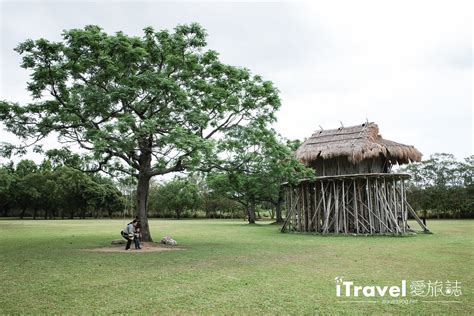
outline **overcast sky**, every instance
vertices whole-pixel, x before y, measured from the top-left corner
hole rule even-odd
[[[302,139],[309,136],[321,126],[326,129],[340,127],[340,120],[346,126],[362,123],[367,119],[378,124],[383,137],[399,142],[414,145],[423,153],[425,159],[434,152],[448,152],[462,158],[473,154],[473,74],[472,70],[473,10],[472,1],[356,1],[266,2],[206,2],[72,1],[1,1],[1,68],[0,99],[21,102],[30,101],[25,89],[29,74],[19,66],[19,56],[12,50],[18,43],[28,38],[36,39],[41,37],[59,41],[62,30],[93,24],[99,25],[109,32],[123,31],[131,35],[141,35],[143,27],[152,26],[156,29],[172,28],[178,24],[198,22],[208,30],[209,47],[219,52],[222,60],[229,64],[246,67],[274,82],[281,92],[282,107],[278,115],[277,131],[287,138]],[[1,130],[0,141],[13,141],[14,137]],[[49,146],[54,148],[55,142],[51,140]]]

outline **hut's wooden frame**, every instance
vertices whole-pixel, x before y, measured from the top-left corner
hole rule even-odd
[[[281,232],[302,232],[328,234],[404,234],[413,230],[409,227],[407,222],[409,214],[416,220],[425,233],[429,233],[428,228],[423,223],[406,200],[405,181],[409,179],[409,174],[391,173],[373,173],[369,174],[356,174],[318,177],[314,180],[301,180],[298,185],[283,184],[285,196],[286,219],[282,227]]]

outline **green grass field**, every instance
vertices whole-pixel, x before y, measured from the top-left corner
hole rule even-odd
[[[277,226],[264,223],[251,226],[236,220],[151,220],[152,235],[157,240],[166,235],[174,237],[185,250],[177,251],[141,253],[111,253],[89,252],[83,249],[108,246],[111,240],[121,238],[118,234],[125,222],[118,220],[78,220],[32,221],[2,220],[0,224],[1,277],[0,314],[21,313],[60,313],[87,314],[94,313],[237,314],[392,313],[430,314],[434,313],[473,314],[473,235],[474,221],[428,221],[434,234],[409,237],[328,237],[280,233]],[[409,304],[387,304],[377,297],[373,303],[346,302],[355,298],[336,297],[335,280],[336,275],[361,285],[399,285],[402,280],[462,281],[462,295],[458,297],[428,297]]]

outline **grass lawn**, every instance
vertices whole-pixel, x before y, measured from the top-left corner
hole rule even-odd
[[[157,240],[168,234],[176,239],[185,250],[142,253],[133,252],[113,253],[88,252],[83,249],[109,246],[111,239],[120,239],[119,232],[125,223],[121,220],[23,220],[1,220],[0,225],[1,276],[0,289],[0,314],[21,313],[61,313],[88,314],[93,313],[242,314],[387,313],[430,314],[434,313],[473,314],[473,281],[473,242],[474,220],[459,220],[427,221],[434,234],[409,237],[328,237],[280,233],[277,226],[264,223],[250,226],[239,220],[151,220],[152,235]],[[335,276],[353,281],[358,285],[400,285],[402,280],[462,281],[462,295],[458,297],[428,297],[409,304],[388,304],[377,296],[372,303],[351,303],[345,301],[363,298],[336,297]]]

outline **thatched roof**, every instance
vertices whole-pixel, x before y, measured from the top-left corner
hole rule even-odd
[[[326,130],[317,131],[298,148],[295,154],[297,158],[304,163],[307,164],[319,158],[326,159],[341,157],[346,157],[352,163],[356,164],[363,160],[377,157],[381,155],[391,160],[400,164],[408,163],[414,161],[420,161],[422,155],[417,149],[410,145],[406,145],[383,139],[379,133],[379,127],[374,123],[367,123],[349,127],[342,127],[338,129]]]

